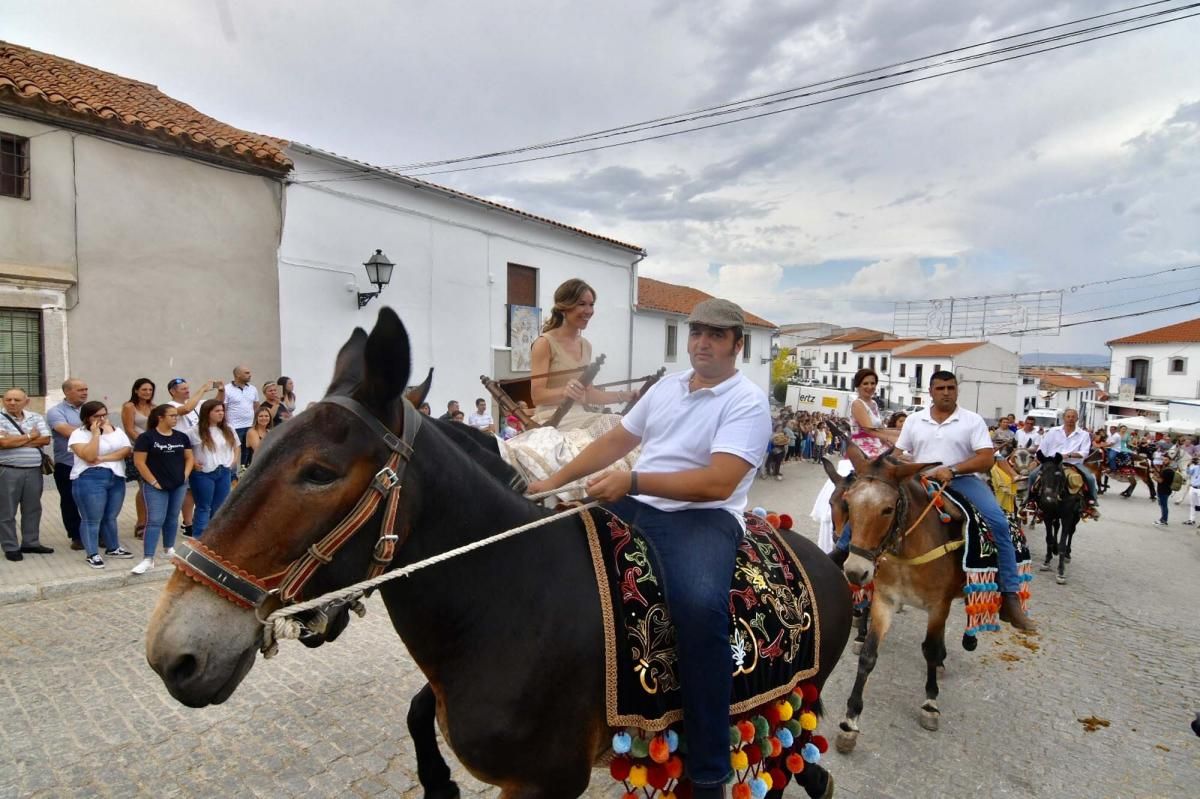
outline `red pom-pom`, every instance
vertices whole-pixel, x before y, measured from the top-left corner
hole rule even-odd
[[[749,720],[745,720],[738,722],[737,727],[741,737],[742,742],[746,743],[754,740],[755,734],[755,729],[753,724]]]
[[[785,764],[788,770],[793,774],[800,774],[804,769],[805,763],[802,756],[796,753],[791,753],[785,760]]]
[[[816,686],[811,683],[805,683],[801,685],[802,696],[805,705],[813,705],[819,700],[819,692]]]
[[[772,790],[782,791],[787,784],[788,778],[787,774],[781,769],[777,767],[770,769],[769,774],[770,774],[772,786]]]
[[[794,522],[793,518],[789,515],[785,513],[780,515],[780,522],[779,529],[786,530],[790,530],[793,528]]]
[[[821,753],[827,752],[829,744],[826,738],[820,735],[814,735],[811,742],[814,744]]]
[[[648,766],[647,773],[647,781],[650,786],[660,791],[664,790],[670,778],[664,765],[655,763]]]
[[[766,519],[769,524],[774,528],[779,529],[781,519],[779,515],[774,513],[768,513]]]
[[[670,757],[670,752],[668,744],[665,738],[661,736],[657,736],[651,740],[648,750],[649,757],[656,763],[662,764],[667,762]]]
[[[751,790],[749,784],[741,782],[732,786],[732,799],[751,799]]]
[[[782,745],[778,738],[774,737],[769,739],[771,748],[770,757],[778,757],[782,752]]]
[[[638,793],[632,792],[627,792],[623,794],[622,799],[639,799]]]
[[[760,747],[756,744],[749,744],[742,750],[746,753],[749,765],[753,766],[759,763],[762,759],[762,752]]]
[[[763,709],[762,714],[767,721],[769,726],[773,729],[779,726],[781,719],[777,708],[773,705]]]
[[[615,781],[623,782],[628,778],[632,764],[630,758],[623,756],[617,756],[610,763],[610,774]]]
[[[683,763],[680,757],[673,755],[665,765],[667,775],[672,779],[678,780],[683,775]]]

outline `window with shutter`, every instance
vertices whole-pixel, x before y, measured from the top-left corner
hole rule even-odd
[[[0,132],[0,196],[28,200],[30,196],[30,178],[29,139],[27,138]]]
[[[0,384],[3,390],[16,387],[24,390],[31,396],[45,396],[45,388],[41,312],[37,310],[0,308]]]

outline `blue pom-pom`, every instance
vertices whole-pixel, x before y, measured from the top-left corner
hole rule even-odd
[[[760,506],[756,506],[752,511],[752,515],[765,519],[767,515],[767,510]]]
[[[613,735],[612,748],[615,754],[621,755],[630,752],[632,741],[631,736],[626,732],[620,732]]]
[[[673,730],[667,730],[665,734],[669,752],[674,753],[678,750],[679,739],[677,732]]]
[[[768,792],[768,788],[766,782],[760,778],[755,777],[750,783],[751,796],[755,799],[765,799]]]
[[[821,754],[816,745],[812,743],[808,743],[804,745],[801,753],[804,760],[810,764],[815,764],[819,762]]]
[[[776,732],[776,737],[779,739],[781,746],[785,749],[791,748],[794,743],[794,737],[789,729],[785,727],[780,727]]]

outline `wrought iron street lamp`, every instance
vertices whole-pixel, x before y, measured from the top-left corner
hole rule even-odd
[[[383,288],[390,283],[394,265],[382,252],[381,249],[377,249],[373,255],[363,264],[366,269],[369,282],[377,287],[376,292],[358,292],[358,307],[362,308],[368,304],[370,300],[380,295]]]

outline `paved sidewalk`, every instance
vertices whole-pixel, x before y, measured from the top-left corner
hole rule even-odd
[[[52,481],[48,479],[42,498],[41,543],[55,549],[54,553],[47,555],[26,554],[21,562],[0,559],[0,605],[73,595],[138,583],[165,580],[172,571],[159,549],[156,567],[145,575],[135,576],[128,570],[141,559],[142,551],[141,542],[133,538],[136,519],[134,483],[130,483],[118,522],[119,542],[136,555],[133,560],[107,559],[105,569],[95,570],[86,565],[83,552],[71,549],[59,511],[59,497]]]

